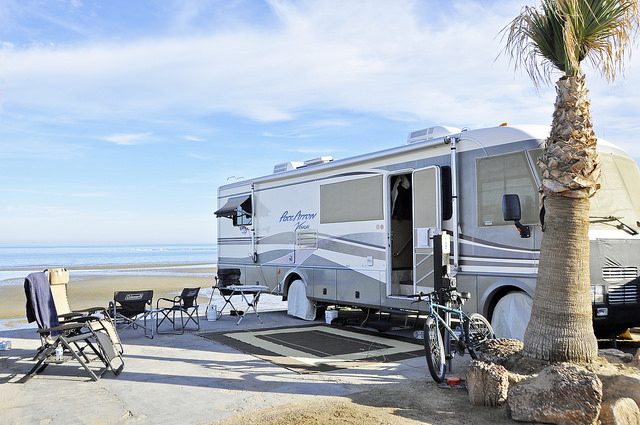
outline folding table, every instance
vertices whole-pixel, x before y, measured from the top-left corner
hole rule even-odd
[[[224,308],[228,303],[232,309],[239,317],[238,326],[245,316],[249,309],[253,309],[254,312],[260,323],[263,323],[259,315],[257,307],[261,293],[268,292],[269,288],[263,285],[230,285],[225,287],[226,295],[222,295],[226,302],[219,313],[220,317]],[[236,308],[231,302],[231,298],[236,295],[240,295],[247,305],[247,309],[243,311]]]

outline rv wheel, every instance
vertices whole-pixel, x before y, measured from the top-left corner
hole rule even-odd
[[[305,320],[315,320],[316,314],[316,308],[314,302],[308,299],[306,293],[306,286],[302,280],[297,279],[292,282],[288,290],[287,297],[287,310],[288,314]]]
[[[512,291],[503,296],[496,304],[491,319],[491,324],[497,338],[507,338],[523,340],[525,331],[530,318],[533,300],[528,294],[523,291]]]

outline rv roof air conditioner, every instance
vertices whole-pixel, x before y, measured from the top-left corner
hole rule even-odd
[[[304,164],[302,162],[298,162],[288,161],[289,162],[285,162],[274,165],[273,174],[292,170],[299,168]]]
[[[412,132],[409,135],[407,139],[407,144],[410,144],[424,141],[459,133],[463,130],[457,128],[445,126],[434,126],[429,128]]]
[[[304,161],[304,165],[305,167],[327,163],[333,161],[333,158],[330,156],[323,156],[321,157],[315,158]]]

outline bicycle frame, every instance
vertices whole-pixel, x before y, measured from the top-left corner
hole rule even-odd
[[[419,301],[426,301],[429,307],[429,312],[424,324],[423,336],[428,367],[431,374],[436,382],[442,382],[447,371],[452,372],[452,360],[456,351],[463,355],[467,350],[474,360],[479,356],[477,351],[487,339],[496,337],[489,323],[482,315],[475,313],[470,315],[462,310],[463,303],[469,298],[469,294],[465,292],[458,292],[454,286],[427,294],[417,294]],[[452,327],[452,321],[458,322],[460,331],[459,335]],[[452,351],[451,340],[455,341],[456,346]],[[438,304],[437,300],[443,300],[442,304]],[[441,331],[442,327],[447,332]]]
[[[466,315],[462,310],[461,310],[448,307],[436,304],[431,307],[431,311],[432,311],[429,315],[437,318],[438,322],[443,325],[449,334],[454,339],[459,343],[463,342],[462,338],[457,335],[455,330],[451,328],[447,321],[441,317],[439,313],[441,309],[446,313],[452,313],[458,315],[458,320],[461,325]],[[464,335],[463,334],[463,329],[460,329],[460,336]]]
[[[447,369],[451,372],[451,360],[453,356],[451,354],[451,341],[452,339],[459,345],[462,352],[467,348],[468,342],[466,339],[463,326],[464,320],[469,321],[469,317],[462,309],[462,303],[457,303],[457,308],[451,307],[436,303],[430,295],[428,298],[428,303],[430,310],[429,316],[435,317],[439,324],[442,325],[447,332],[443,335],[444,337],[445,350],[447,362]],[[460,327],[458,336],[456,332],[450,325],[452,315],[456,316]],[[441,317],[441,312],[445,312],[445,318]]]

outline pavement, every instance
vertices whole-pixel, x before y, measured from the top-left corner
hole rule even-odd
[[[298,326],[310,323],[288,316],[277,302],[262,301],[260,313],[263,325],[249,312],[239,326],[236,317],[226,314],[216,321],[207,321],[203,310],[200,314],[201,331],[188,331],[181,335],[157,335],[152,339],[146,338],[141,329],[124,329],[119,333],[124,346],[125,369],[118,377],[108,371],[96,383],[73,361],[60,365],[52,365],[26,383],[18,382],[33,365],[32,358],[41,344],[34,326],[0,330],[0,340],[11,340],[11,350],[0,351],[0,424],[195,424],[208,423],[252,411],[316,398],[320,396],[344,396],[406,381],[430,379],[425,359],[421,357],[395,362],[378,363],[321,373],[299,374],[266,361],[199,336],[203,332]],[[454,370],[464,374],[464,362],[469,362],[469,356],[454,361]]]

